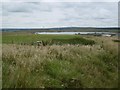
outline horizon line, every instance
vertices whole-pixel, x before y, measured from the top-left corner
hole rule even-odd
[[[59,27],[0,27],[0,29],[44,29],[57,28],[120,28],[119,26],[95,26],[97,27],[93,26],[94,27],[87,26],[89,27],[84,26],[78,27],[80,26],[63,26]]]

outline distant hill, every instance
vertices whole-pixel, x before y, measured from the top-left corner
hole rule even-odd
[[[42,31],[48,32],[46,31],[51,32],[57,32],[55,31],[62,32],[67,31],[68,32],[73,31],[77,32],[75,31],[86,32],[84,31],[93,32],[118,32],[120,29],[120,28],[114,27],[110,28],[112,27],[103,28],[99,28],[89,27],[63,27],[59,28],[2,28],[1,30],[4,32],[8,32],[15,31],[13,32],[18,31],[34,31],[32,32],[37,31],[44,32]]]

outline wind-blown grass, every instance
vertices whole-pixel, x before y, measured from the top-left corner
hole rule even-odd
[[[98,42],[94,45],[66,45],[68,44],[62,45],[54,45],[48,46],[50,45],[42,46],[35,46],[10,44],[9,45],[5,44],[3,44],[2,61],[3,59],[3,88],[45,88],[50,87],[55,88],[53,87],[65,88],[65,87],[69,88],[73,87],[78,88],[76,87],[83,88],[114,88],[118,86],[118,51],[118,47],[117,43],[113,42],[111,38],[94,37],[93,39],[91,36],[91,39],[96,41]]]

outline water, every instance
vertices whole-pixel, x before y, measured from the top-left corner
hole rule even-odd
[[[37,32],[34,34],[65,34],[69,35],[80,34],[85,34],[83,35],[90,34],[96,34],[94,33],[101,34],[112,34],[109,32]]]

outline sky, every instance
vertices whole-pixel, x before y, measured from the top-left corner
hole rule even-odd
[[[33,0],[25,0],[27,1],[21,0],[5,0],[0,3],[1,7],[0,8],[0,21],[2,22],[0,27],[7,28],[44,28],[63,27],[117,27],[118,25],[118,0],[34,0],[34,3]]]

